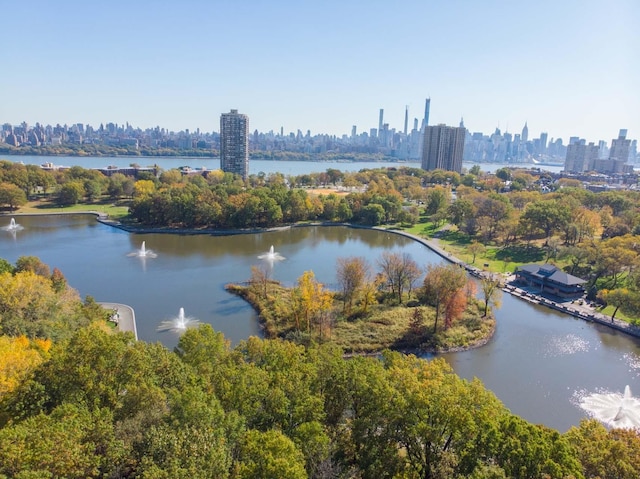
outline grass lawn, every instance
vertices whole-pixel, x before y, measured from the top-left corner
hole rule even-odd
[[[459,231],[455,227],[445,228],[423,219],[422,222],[404,230],[410,233],[427,238],[436,238],[443,249],[464,262],[482,269],[498,273],[513,272],[516,267],[523,264],[544,262],[546,258],[546,252],[539,244],[533,243],[529,245],[511,245],[505,247],[487,244],[485,245],[485,251],[476,255],[475,260],[472,253],[467,250],[472,241],[469,236]],[[559,267],[563,266],[559,262],[554,261]]]
[[[90,203],[86,202],[68,206],[59,206],[54,200],[44,199],[39,199],[29,202],[20,208],[14,213],[33,214],[55,214],[79,212],[94,211],[106,214],[112,219],[119,220],[125,218],[128,214],[128,202],[119,201],[115,203],[112,199],[107,199]]]

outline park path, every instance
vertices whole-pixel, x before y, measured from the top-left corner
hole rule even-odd
[[[113,311],[114,313],[112,317],[115,321],[118,327],[118,330],[124,332],[132,332],[136,340],[138,340],[135,318],[135,313],[132,307],[121,303],[103,302],[98,302],[104,309]]]

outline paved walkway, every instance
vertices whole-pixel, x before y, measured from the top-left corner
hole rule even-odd
[[[511,275],[503,278],[505,286],[503,291],[526,301],[545,306],[560,312],[588,321],[598,323],[636,337],[640,337],[640,328],[621,320],[615,319],[601,313],[586,302],[578,300],[573,302],[569,300],[561,300],[540,294],[539,291],[534,291],[529,288],[514,284],[515,276]],[[485,271],[465,263],[448,252],[440,245],[437,238],[426,239],[403,231],[378,228],[372,228],[382,231],[391,232],[414,239],[427,247],[445,259],[464,268],[473,276],[480,278],[487,276],[502,275]]]
[[[126,332],[132,332],[136,340],[138,339],[134,310],[130,306],[118,303],[104,302],[98,302],[101,306],[107,310],[113,310],[117,326],[118,326],[119,331]]]

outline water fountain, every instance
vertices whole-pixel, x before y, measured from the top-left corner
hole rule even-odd
[[[269,252],[262,254],[258,256],[259,259],[263,259],[269,261],[278,261],[283,260],[286,258],[285,257],[274,251],[274,247],[275,246],[271,245]]]
[[[132,253],[128,254],[128,256],[134,256],[144,258],[154,258],[158,255],[151,250],[147,250],[146,247],[145,241],[143,241],[140,249]]]
[[[640,429],[640,399],[634,398],[631,394],[630,388],[627,384],[622,395],[618,393],[596,393],[583,397],[579,405],[592,417],[613,428]]]
[[[18,231],[24,229],[20,224],[16,223],[15,219],[11,218],[9,225],[1,228],[2,230],[12,232]]]
[[[159,331],[171,331],[180,333],[184,332],[187,328],[196,326],[201,322],[196,319],[185,316],[184,308],[181,307],[179,310],[178,316],[170,320],[161,322],[157,329]]]

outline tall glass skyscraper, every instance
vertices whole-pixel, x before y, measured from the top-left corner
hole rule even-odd
[[[239,114],[237,110],[232,110],[228,113],[222,113],[220,120],[220,166],[222,171],[234,173],[239,175],[244,179],[248,178],[249,166],[249,143],[248,139],[249,129],[249,121],[247,115]]]

